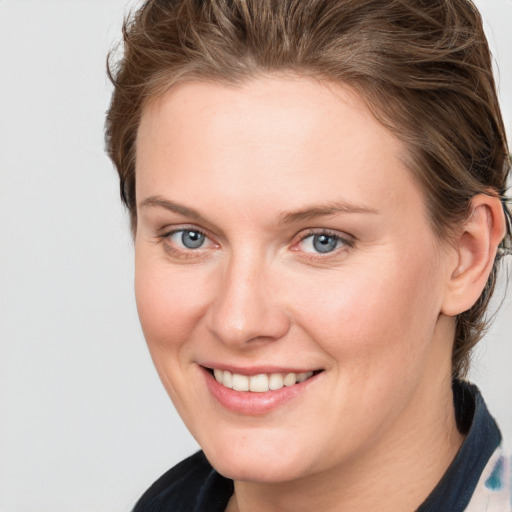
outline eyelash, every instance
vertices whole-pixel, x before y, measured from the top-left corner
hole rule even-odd
[[[330,251],[324,253],[303,251],[304,257],[315,260],[323,260],[338,254],[340,251],[345,251],[354,247],[356,241],[351,237],[342,236],[339,232],[323,228],[313,228],[299,234],[293,242],[291,248],[299,253],[300,249],[296,248],[299,244],[311,237],[323,235],[334,238],[337,244],[341,243],[341,247],[337,247]],[[183,233],[188,231],[200,234],[211,244],[216,245],[206,231],[196,226],[181,226],[158,236],[159,241],[163,241],[167,251],[179,259],[198,258],[201,252],[202,246],[195,249],[189,248],[183,249],[170,242],[172,237],[178,233]]]
[[[195,226],[181,226],[165,233],[158,237],[159,241],[163,241],[166,251],[179,259],[197,258],[200,254],[202,246],[196,249],[186,248],[185,249],[178,247],[174,244],[171,241],[172,236],[178,233],[191,232],[197,233],[201,235],[212,244],[216,245],[208,234],[202,229]]]
[[[334,238],[337,244],[341,243],[341,247],[337,247],[331,251],[323,253],[319,252],[311,252],[303,251],[307,258],[314,259],[324,259],[338,255],[340,251],[345,251],[354,247],[355,245],[355,240],[351,237],[341,235],[339,232],[323,228],[319,228],[315,229],[310,229],[305,232],[301,233],[297,241],[291,246],[294,247],[311,237],[323,235]],[[300,249],[292,249],[297,251]]]

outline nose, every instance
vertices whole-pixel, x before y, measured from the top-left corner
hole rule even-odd
[[[207,316],[207,325],[210,332],[223,343],[235,347],[242,347],[255,346],[254,341],[267,342],[274,341],[282,337],[288,332],[290,325],[290,320],[284,304],[280,303],[279,283],[272,279],[271,274],[264,260],[247,253],[236,256],[232,256],[218,280],[215,289],[215,296],[210,304]]]

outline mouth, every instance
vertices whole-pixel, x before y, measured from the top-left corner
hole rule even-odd
[[[265,373],[261,373],[254,375],[245,375],[215,368],[206,368],[209,373],[214,376],[215,380],[224,387],[235,391],[244,392],[264,393],[270,391],[276,391],[286,387],[290,387],[303,382],[324,370],[309,371],[305,372],[289,372],[283,373],[279,372]]]
[[[243,369],[244,373],[239,373],[232,368],[230,370],[218,368],[214,365],[208,366],[199,365],[205,377],[205,383],[211,394],[224,408],[232,412],[255,416],[267,414],[301,396],[307,396],[310,387],[316,387],[313,383],[319,379],[324,372],[324,369],[316,370],[296,369],[296,371],[279,368],[274,369],[268,368]]]

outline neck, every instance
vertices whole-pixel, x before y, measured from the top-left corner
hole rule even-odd
[[[398,422],[376,441],[369,443],[365,452],[352,461],[344,461],[327,472],[313,475],[292,482],[266,483],[236,481],[234,494],[226,512],[294,512],[320,510],[327,512],[353,511],[366,512],[378,510],[382,512],[410,512],[417,509],[439,482],[454,458],[462,443],[464,437],[457,431],[451,383],[451,367],[440,368],[436,360],[431,368],[427,368],[423,379],[408,407],[401,416]]]

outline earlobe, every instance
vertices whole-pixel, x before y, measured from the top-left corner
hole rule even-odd
[[[472,199],[471,213],[464,225],[459,239],[455,244],[455,249],[457,253],[456,265],[452,270],[442,308],[442,313],[448,316],[455,316],[471,308],[476,302],[485,286],[494,262],[498,246],[505,233],[505,220],[502,206],[498,197],[484,194],[479,194]]]

